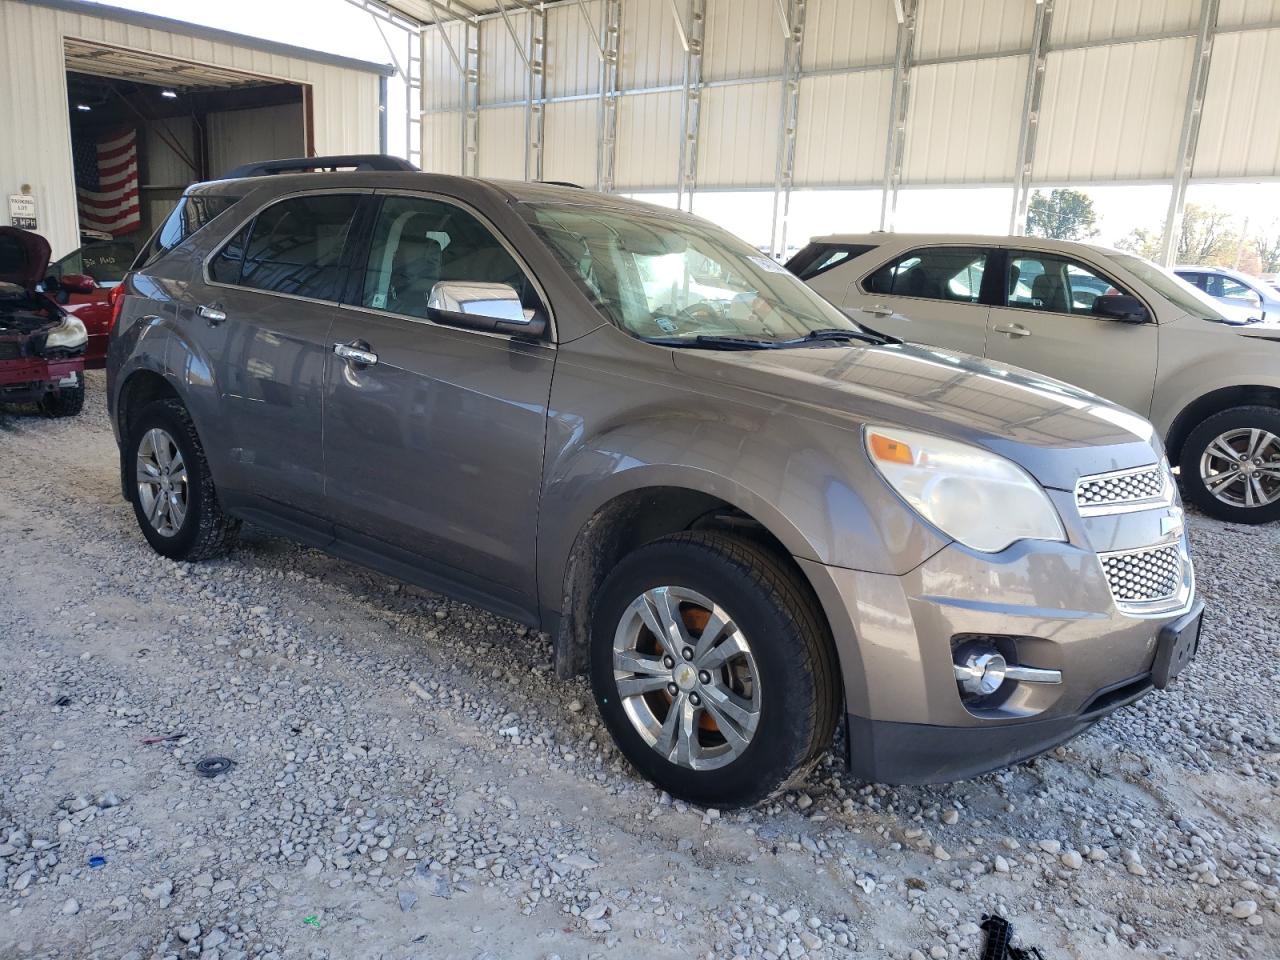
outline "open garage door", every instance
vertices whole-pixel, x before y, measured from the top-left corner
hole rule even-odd
[[[115,281],[153,230],[163,221],[184,189],[193,182],[211,179],[247,161],[311,154],[310,90],[306,85],[69,36],[64,39],[70,124],[81,247],[56,264],[54,273],[88,273],[101,282]]]

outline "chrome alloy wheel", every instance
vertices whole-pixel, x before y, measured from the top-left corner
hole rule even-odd
[[[136,479],[139,501],[147,521],[155,531],[163,536],[172,537],[181,529],[188,507],[189,499],[188,476],[181,452],[171,436],[162,428],[152,428],[145,433],[138,446],[136,458]]]
[[[1235,507],[1255,508],[1268,506],[1280,499],[1280,437],[1261,428],[1238,428],[1223,433],[1210,443],[1200,458],[1200,476],[1205,486],[1218,500]]]
[[[709,770],[731,763],[747,749],[756,731],[761,709],[760,676],[745,635],[720,606],[692,589],[662,585],[646,591],[626,608],[615,632],[613,648],[614,677],[623,709],[641,738],[668,761],[692,770]]]

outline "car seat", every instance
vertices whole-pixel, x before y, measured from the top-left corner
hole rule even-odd
[[[1067,299],[1065,285],[1060,276],[1047,272],[1036,277],[1032,286],[1032,298],[1040,302],[1039,309],[1063,313],[1070,312]]]
[[[411,316],[425,316],[432,288],[440,280],[442,252],[441,244],[432,238],[402,234],[396,247],[392,263],[387,306],[390,311]]]

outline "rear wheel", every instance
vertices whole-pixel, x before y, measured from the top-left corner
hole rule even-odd
[[[713,533],[682,533],[655,541],[626,556],[605,581],[595,606],[591,656],[592,687],[602,716],[621,751],[640,773],[676,797],[717,806],[748,805],[801,778],[831,742],[840,702],[833,645],[817,601],[795,572],[756,544]]]
[[[129,438],[124,451],[126,484],[139,526],[153,550],[171,559],[195,561],[223,554],[233,544],[241,523],[222,512],[196,430],[185,407],[177,399],[164,399],[149,404],[135,417],[131,418]]]
[[[1238,523],[1257,524],[1280,519],[1280,409],[1263,406],[1245,406],[1230,409],[1209,417],[1191,432],[1183,446],[1180,459],[1180,471],[1185,493],[1203,512],[1219,519]]]
[[[51,417],[60,418],[78,415],[83,407],[85,396],[85,386],[82,372],[70,375],[76,379],[74,385],[61,386],[42,397],[38,404],[41,411]]]

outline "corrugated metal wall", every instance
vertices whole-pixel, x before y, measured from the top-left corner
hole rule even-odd
[[[1173,175],[1203,0],[1056,0],[1032,176],[1034,183],[1159,181]],[[1036,0],[917,0],[901,185],[1010,185],[1014,178],[1037,9]],[[898,27],[893,0],[808,0],[801,64],[793,183],[800,187],[869,187],[883,184]],[[697,141],[697,189],[772,189],[777,169],[785,50],[777,0],[706,0],[700,122]],[[1195,171],[1197,177],[1280,176],[1273,109],[1280,89],[1275,29],[1280,27],[1280,0],[1220,0],[1219,26]],[[675,189],[679,174],[685,57],[669,0],[622,0],[615,188],[620,192]],[[595,37],[604,16],[603,0],[568,0],[547,6],[546,129],[543,176],[589,183],[595,181],[600,63]],[[480,169],[523,176],[524,128],[518,104],[526,95],[527,71],[501,18],[480,18]],[[461,81],[433,26],[424,35],[427,162],[432,169],[455,170],[459,167]],[[527,35],[526,16],[511,13],[511,24],[522,38]],[[460,50],[462,29],[456,22],[446,27]],[[683,18],[689,0],[675,0]]]
[[[379,77],[375,74],[148,27],[7,0],[0,0],[0,131],[0,194],[17,193],[23,184],[29,184],[37,200],[40,231],[50,240],[56,258],[79,245],[67,110],[63,37],[72,37],[236,69],[275,80],[309,84],[312,88],[316,152],[333,154],[377,152],[379,144]]]
[[[208,115],[209,129],[209,168],[216,175],[241,164],[265,157],[284,157],[301,155],[305,150],[303,115],[301,105],[287,105],[212,113]]]

